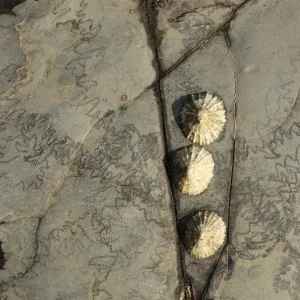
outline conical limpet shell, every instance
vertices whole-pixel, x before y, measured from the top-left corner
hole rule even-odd
[[[192,95],[190,99],[188,99],[184,102],[183,107],[181,111],[181,122],[182,130],[185,135],[190,142],[196,143],[202,145],[207,145],[216,140],[222,131],[224,127],[226,120],[224,105],[222,99],[217,95],[210,92],[203,92],[197,95]]]
[[[197,213],[188,221],[186,226],[186,230],[184,234],[184,245],[187,252],[194,258],[201,259],[209,257],[216,253],[221,247],[224,243],[226,236],[226,226],[224,222],[220,216],[214,212],[209,211],[201,211]]]
[[[173,181],[177,187],[182,193],[190,195],[197,195],[203,192],[208,186],[213,176],[214,166],[214,162],[211,154],[203,148],[197,145],[192,145],[178,151],[173,161],[174,167]]]

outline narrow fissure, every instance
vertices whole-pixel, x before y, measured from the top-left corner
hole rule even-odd
[[[154,56],[153,65],[155,69],[156,73],[155,86],[155,91],[156,97],[158,101],[161,124],[162,136],[164,147],[165,156],[164,159],[164,164],[167,174],[169,173],[168,156],[169,151],[167,130],[166,109],[165,103],[163,97],[161,86],[161,81],[163,73],[159,56],[159,45],[156,34],[156,15],[157,13],[155,9],[157,4],[155,0],[141,0],[140,7],[143,22],[148,36],[149,44],[153,52]],[[169,193],[172,199],[173,204],[173,208],[175,223],[175,228],[177,236],[177,251],[181,284],[181,287],[186,287],[188,284],[187,276],[185,274],[183,264],[180,244],[179,237],[177,232],[178,218],[178,214],[177,203],[175,195],[172,184],[171,185],[170,180],[168,177],[168,187]],[[187,298],[187,295],[185,300],[193,300]]]
[[[4,267],[5,263],[4,252],[2,248],[2,244],[3,244],[0,240],[0,270],[4,270],[5,269]]]
[[[236,85],[236,72],[234,58],[232,48],[232,44],[231,39],[229,33],[230,28],[230,24],[228,24],[224,29],[224,37],[231,55],[233,72],[234,93],[233,106],[233,132],[232,153],[232,164],[231,173],[230,184],[228,200],[227,207],[227,236],[226,245],[228,245],[230,236],[229,232],[230,228],[230,212],[233,189],[234,173],[235,164],[236,144],[236,129],[237,107]]]
[[[227,227],[226,242],[220,254],[219,255],[217,260],[211,273],[202,297],[202,300],[211,300],[213,299],[206,298],[211,282],[213,279],[218,266],[223,255],[226,249],[229,244],[230,216],[230,209],[233,189],[234,171],[235,162],[236,136],[236,118],[237,114],[236,93],[236,84],[235,67],[233,54],[231,46],[232,44],[229,33],[230,25],[231,24],[227,24],[222,30],[223,30],[224,39],[229,50],[232,59],[233,71],[234,90],[233,109],[233,132],[232,151],[231,162],[232,160],[230,179],[230,184],[228,196],[227,207],[227,221],[226,219]],[[228,267],[229,265],[229,261],[227,261]]]
[[[0,3],[0,14],[7,14],[16,15],[13,12],[13,8],[18,5],[26,1],[27,0],[1,0]]]

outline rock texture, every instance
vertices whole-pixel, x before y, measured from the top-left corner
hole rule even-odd
[[[163,70],[167,70],[180,61],[201,45],[209,37],[219,30],[224,24],[228,23],[233,16],[235,12],[246,0],[192,0],[188,1],[176,0],[160,0],[157,6],[157,34],[159,42],[159,50],[161,58],[161,62]]]
[[[141,22],[137,3],[133,1],[77,1],[26,1],[15,9],[16,16],[1,15],[1,34],[6,38],[0,47],[5,59],[1,63],[1,95],[0,166],[1,178],[0,239],[5,258],[4,270],[0,270],[1,288],[1,299],[57,299],[151,299],[176,298],[180,291],[178,277],[176,229],[167,177],[163,166],[164,148],[160,132],[159,110],[153,91],[143,92],[154,82],[155,72],[152,66],[153,55],[148,43],[145,28]]]
[[[12,84],[16,75],[16,71],[20,68],[25,65],[25,56],[20,47],[19,39],[18,34],[14,27],[17,23],[16,18],[10,15],[5,14],[0,16],[0,26],[1,36],[0,51],[1,55],[0,68],[0,94],[4,93]]]
[[[65,173],[64,178],[57,181],[57,186],[45,201],[41,215],[21,216],[11,216],[1,228],[0,238],[3,242],[3,251],[8,254],[6,258],[5,270],[1,272],[3,296],[9,299],[124,299],[151,299],[176,298],[178,283],[176,240],[174,223],[164,170],[161,163],[163,151],[162,150],[157,117],[152,115],[145,116],[144,111],[157,109],[153,93],[150,91],[116,116],[112,115],[97,122],[81,145]],[[40,289],[35,289],[37,281]]]
[[[299,248],[298,244],[299,216],[299,186],[298,182],[299,162],[298,150],[299,146],[299,86],[300,78],[298,41],[300,36],[300,31],[294,21],[300,6],[297,1],[259,1],[255,5],[250,2],[238,14],[236,18],[231,24],[230,37],[236,72],[236,101],[237,105],[235,157],[230,215],[230,242],[213,277],[208,294],[208,299],[290,299],[295,300],[299,298],[298,280],[299,272]],[[286,19],[286,26],[282,26],[282,21]]]
[[[300,221],[299,190],[300,155],[299,144],[300,129],[299,116],[300,50],[298,16],[300,12],[300,2],[295,0],[193,0],[189,1],[169,0],[122,0],[118,1],[104,0],[27,0],[14,8],[13,13],[0,15],[0,188],[0,300],[133,300],[137,299],[240,300],[256,299],[299,300],[300,249],[299,244]],[[213,172],[206,189],[196,195],[185,195],[172,183],[174,156],[193,144],[181,130],[181,108],[192,98],[207,90],[219,95],[224,104],[226,122],[222,131],[212,142],[200,146],[213,157]],[[193,258],[184,247],[184,229],[193,215],[204,210],[214,211],[224,222],[227,237],[214,255],[201,259]]]

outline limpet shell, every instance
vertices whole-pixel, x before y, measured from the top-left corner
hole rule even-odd
[[[197,212],[186,224],[186,229],[184,235],[184,245],[187,252],[193,257],[197,259],[203,259],[211,256],[217,252],[225,242],[226,234],[226,226],[224,222],[220,216],[216,213],[211,211],[206,210]]]
[[[223,100],[217,95],[213,93],[209,92],[201,92],[201,93],[193,95],[183,103],[183,106],[181,112],[181,128],[184,134],[192,143],[196,143],[200,145],[207,145],[211,143],[218,138],[221,132],[223,131],[226,120],[225,110]]]
[[[206,150],[198,145],[192,145],[178,151],[174,159],[173,163],[174,167],[173,173],[173,180],[179,191],[184,194],[191,195],[197,195],[203,192],[208,186],[213,176],[214,167],[214,163],[212,155]]]

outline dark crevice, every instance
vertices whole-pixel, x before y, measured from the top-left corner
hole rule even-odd
[[[30,271],[37,262],[38,252],[39,244],[38,237],[41,223],[44,216],[44,215],[38,219],[38,222],[35,233],[35,242],[34,249],[35,253],[34,255],[32,264],[30,265],[24,273],[23,275]]]
[[[230,23],[226,24],[222,29],[222,31],[224,38],[224,39],[229,50],[231,50],[231,46],[232,44],[231,39],[229,33],[230,27]]]
[[[197,13],[198,10],[202,8],[195,8],[197,9],[192,9],[194,10],[184,12],[177,16],[173,18],[169,18],[168,21],[169,23],[178,22],[182,22],[183,20],[187,15]]]
[[[232,57],[233,68],[234,78],[234,90],[233,117],[234,123],[232,143],[231,169],[230,178],[230,184],[227,203],[227,220],[226,218],[227,228],[226,241],[219,255],[210,275],[204,291],[204,293],[201,299],[204,300],[211,300],[207,296],[209,289],[211,283],[213,279],[222,257],[225,251],[229,251],[230,237],[230,216],[231,202],[233,190],[234,170],[235,164],[236,142],[236,118],[237,114],[236,93],[235,70],[233,58],[233,54],[231,46],[232,46],[232,42],[229,33],[230,27],[230,23],[229,23],[221,29],[227,46],[231,53]],[[228,266],[233,263],[230,261],[228,261]],[[230,260],[229,255],[227,260]]]
[[[229,4],[223,3],[214,3],[216,4],[206,5],[201,8],[210,8],[215,7],[226,8],[230,8],[235,6],[237,4],[233,3],[227,3]]]
[[[5,269],[4,267],[5,263],[4,252],[2,248],[2,244],[3,244],[0,240],[0,270],[4,270]]]
[[[0,0],[0,14],[8,14],[15,15],[13,11],[13,8],[18,5],[26,1],[27,0]]]
[[[156,72],[156,77],[154,87],[155,93],[158,103],[161,125],[162,138],[164,146],[164,151],[165,155],[164,160],[164,164],[167,174],[169,174],[169,167],[168,160],[169,146],[167,130],[166,110],[166,106],[163,97],[163,93],[161,88],[162,70],[160,59],[159,50],[159,44],[160,42],[156,34],[157,24],[157,11],[156,9],[157,1],[149,0],[140,0],[140,10],[142,18],[143,23],[148,37],[148,42],[149,46],[152,50],[154,57],[153,62],[153,66]],[[188,278],[184,271],[182,259],[181,248],[178,235],[177,236],[177,251],[179,266],[179,273],[181,277],[180,279],[181,283],[181,287],[186,287],[189,283]],[[172,199],[173,211],[174,213],[175,229],[177,233],[178,213],[177,203],[174,190],[172,185],[168,179],[169,185],[168,183],[169,194]],[[191,299],[185,298],[189,300]]]

